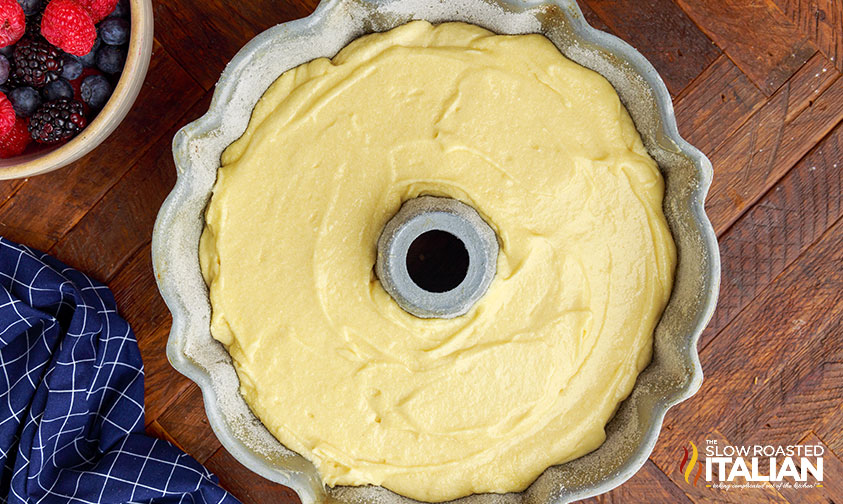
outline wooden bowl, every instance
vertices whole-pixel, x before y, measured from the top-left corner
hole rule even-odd
[[[151,0],[129,0],[131,15],[131,33],[126,61],[121,75],[112,95],[104,107],[90,124],[74,138],[65,144],[7,159],[0,159],[0,180],[22,178],[45,173],[61,168],[77,160],[93,150],[113,132],[128,113],[137,97],[145,78],[151,57],[153,41],[153,16]]]

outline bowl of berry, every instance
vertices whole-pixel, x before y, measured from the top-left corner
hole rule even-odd
[[[144,81],[151,57],[153,37],[152,5],[150,0],[0,0],[0,179],[21,178],[48,172],[70,164],[93,150],[113,132],[130,110]]]

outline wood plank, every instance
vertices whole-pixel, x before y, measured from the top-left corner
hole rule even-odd
[[[234,459],[224,448],[221,448],[205,462],[206,467],[218,476],[222,486],[240,500],[244,504],[301,504],[298,496],[292,489],[272,482],[254,474]]]
[[[843,459],[843,403],[841,403],[827,415],[823,420],[815,429],[816,433],[820,436],[823,441],[839,458]]]
[[[843,81],[835,71],[820,71],[828,61],[819,53],[807,64],[764,105],[754,114],[710,156],[715,169],[713,184],[706,202],[706,210],[719,235],[768,190],[818,142],[830,132],[843,118]]]
[[[90,210],[101,198],[129,169],[157,139],[161,138],[195,101],[201,97],[202,89],[156,43],[147,78],[135,105],[116,131],[95,150],[70,166],[53,172],[28,179],[7,203],[0,208],[0,233],[8,238],[42,250],[48,250]]]
[[[585,0],[577,0],[578,5],[580,8],[586,21],[593,27],[599,30],[612,33],[609,27],[599,16],[596,12],[594,12]]]
[[[139,341],[145,368],[145,391],[146,419],[147,423],[160,417],[192,382],[173,368],[166,356],[166,346],[170,331],[171,323],[169,319],[162,325],[150,334],[141,334]]]
[[[315,9],[319,2],[318,0],[301,0],[281,2],[274,0],[255,0],[248,2],[244,2],[238,3],[236,7],[237,13],[256,28],[259,32],[280,23],[305,17],[312,13]]]
[[[113,187],[104,196],[49,252],[61,260],[107,282],[123,264],[149,240],[158,208],[175,182],[176,175],[173,163],[149,163],[147,158],[169,153],[167,146],[173,137],[167,137],[163,146],[159,141],[141,160]]]
[[[843,343],[831,340],[833,348],[824,351],[818,363],[795,362],[797,367],[809,367],[813,370],[806,374],[798,369],[760,382],[754,386],[762,392],[768,390],[776,392],[776,396],[763,405],[762,411],[756,412],[760,420],[757,424],[764,422],[763,426],[745,434],[746,444],[792,445],[821,425],[824,418],[833,413],[843,404]],[[839,323],[837,329],[843,328]]]
[[[843,70],[843,3],[838,0],[775,0],[776,3],[798,28],[811,39],[818,48],[839,70]]]
[[[208,108],[212,93],[207,91],[204,97],[197,102],[178,123],[159,139],[129,171],[49,252],[63,261],[107,281],[137,250],[150,241],[154,222],[161,204],[175,184],[176,173],[171,150],[172,138],[179,128],[202,115]]]
[[[167,0],[155,2],[154,6],[155,38],[166,47],[178,48],[173,51],[173,56],[183,68],[207,90],[214,86],[225,66],[238,50],[261,30],[241,17],[238,13],[241,3],[233,3],[222,0],[205,0],[201,2],[190,0]]]
[[[707,0],[677,0],[683,9],[702,29],[767,96],[771,95],[797,71],[816,51],[815,45],[769,0],[725,0],[714,2]]]
[[[198,386],[191,383],[166,410],[155,420],[181,448],[202,463],[222,447],[210,426],[206,415],[202,393]]]
[[[165,410],[190,383],[188,379],[176,371],[169,363],[166,356],[166,345],[171,322],[171,316],[158,292],[152,269],[150,248],[147,244],[133,256],[108,284],[114,293],[119,312],[129,323],[135,332],[145,369],[145,393],[147,416],[147,422],[154,420]]]
[[[649,459],[636,474],[621,486],[616,488],[610,492],[581,502],[585,502],[605,504],[625,504],[636,501],[642,496],[646,495],[648,504],[691,504],[691,500]]]
[[[784,177],[755,205],[724,233],[719,242],[722,266],[721,289],[716,312],[703,334],[699,346],[704,349],[711,340],[721,330],[770,283],[823,234],[829,226],[843,215],[843,124],[840,124]]]
[[[833,321],[830,325],[815,332],[808,333],[798,330],[804,319],[797,313],[790,322],[796,328],[792,333],[792,337],[810,338],[813,343],[799,347],[792,355],[782,355],[781,359],[786,361],[782,372],[765,375],[759,373],[758,382],[763,385],[751,387],[748,392],[749,398],[742,409],[735,411],[720,429],[730,438],[750,442],[768,443],[774,440],[781,440],[785,444],[793,444],[819,424],[824,416],[840,404],[843,396],[843,341],[839,337],[843,332],[843,318],[839,313],[828,312]]]
[[[4,205],[9,198],[11,198],[24,183],[26,179],[16,179],[14,180],[6,180],[0,181],[0,208]]]
[[[711,153],[730,135],[757,109],[766,101],[765,97],[726,55],[721,55],[675,100],[675,110],[680,134],[692,144],[705,153]]]
[[[718,57],[720,51],[681,10],[672,0],[649,0],[645,2],[638,0],[583,0],[610,28],[612,32],[631,44],[651,62],[663,79],[672,95],[677,95],[696,77]]]
[[[728,432],[748,432],[749,426],[736,428],[733,420],[738,415],[747,415],[742,410],[751,406],[756,384],[789,372],[795,361],[786,359],[781,356],[800,356],[792,358],[809,359],[821,351],[825,338],[811,336],[827,334],[843,314],[843,271],[839,266],[843,260],[843,220],[839,220],[828,231],[793,264],[755,298],[699,355],[706,375],[704,386],[693,398],[672,408],[667,415],[659,444],[669,447],[680,446],[688,440],[700,439],[713,426],[718,426],[734,443],[742,443],[745,439],[729,436]],[[655,452],[652,458],[661,469],[667,471],[674,462],[674,456],[665,456],[665,452]]]
[[[153,422],[148,422],[145,428],[145,433],[146,435],[167,441],[175,446],[176,446],[184,451],[184,450],[169,434],[157,421],[151,421]]]

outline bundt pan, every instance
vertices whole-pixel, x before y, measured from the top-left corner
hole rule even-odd
[[[295,489],[304,504],[333,500],[345,503],[414,503],[382,487],[324,487],[312,463],[281,445],[251,412],[238,391],[239,382],[227,351],[209,335],[210,308],[207,290],[199,270],[198,249],[204,210],[210,196],[223,150],[246,130],[252,109],[268,86],[283,72],[318,57],[331,57],[352,40],[367,33],[385,31],[416,18],[432,22],[465,21],[502,34],[542,33],[569,58],[602,74],[614,85],[666,180],[665,213],[678,248],[678,263],[673,294],[656,330],[652,363],[640,374],[633,390],[607,426],[607,439],[599,449],[578,459],[549,468],[531,485],[521,493],[472,495],[454,501],[463,504],[564,503],[606,492],[630,478],[646,461],[655,444],[666,410],[697,392],[703,378],[695,345],[713,312],[719,288],[720,265],[716,237],[702,206],[713,175],[709,159],[679,136],[670,97],[661,78],[643,56],[618,38],[594,29],[585,22],[575,0],[536,1],[510,0],[324,0],[312,15],[268,29],[248,43],[232,60],[219,79],[209,112],[177,133],[173,149],[179,180],[160,210],[153,235],[152,255],[159,288],[174,318],[167,349],[171,364],[201,387],[210,424],[225,448],[244,465],[263,477]]]

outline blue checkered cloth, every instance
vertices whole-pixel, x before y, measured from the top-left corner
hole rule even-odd
[[[114,298],[108,288],[45,254],[0,238],[0,399],[0,502],[57,504],[84,503],[237,503],[236,499],[218,486],[216,477],[195,460],[167,442],[144,435],[143,366],[136,340],[130,326],[117,314]]]

